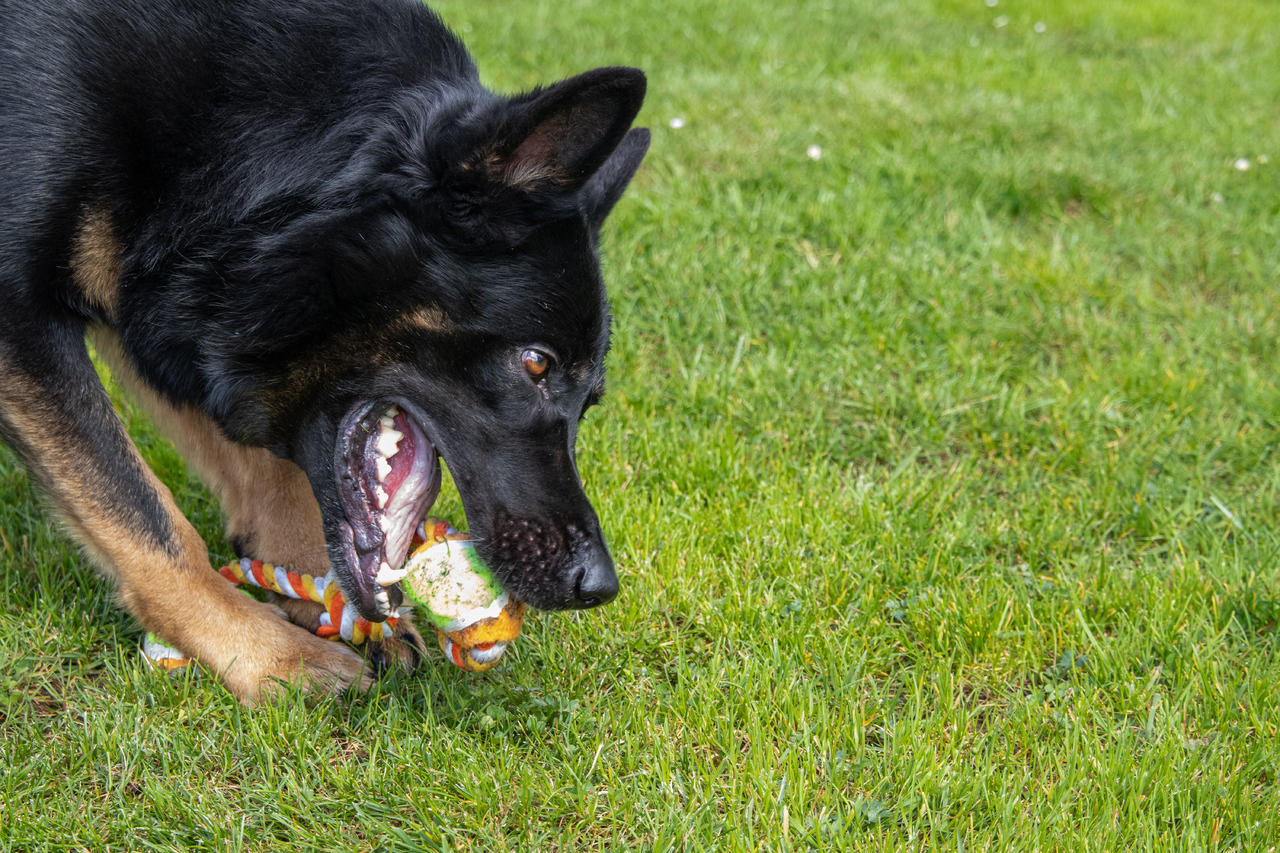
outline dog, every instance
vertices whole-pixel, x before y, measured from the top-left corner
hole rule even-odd
[[[632,127],[645,95],[646,76],[632,67],[599,68],[510,98],[487,91],[462,43],[418,0],[0,0],[0,163],[7,187],[0,197],[0,429],[72,535],[115,583],[122,604],[145,628],[203,663],[246,703],[277,695],[286,682],[330,692],[371,683],[379,663],[414,666],[422,638],[410,628],[372,660],[309,633],[316,607],[251,600],[211,570],[207,546],[132,444],[99,380],[85,339],[220,499],[234,551],[318,575],[333,568],[345,597],[369,620],[383,620],[401,605],[398,587],[385,583],[406,556],[412,529],[438,496],[442,458],[455,480],[478,551],[511,595],[539,609],[587,608],[613,599],[619,583],[601,528],[578,475],[574,446],[582,416],[601,397],[611,321],[597,256],[599,230],[648,151],[649,131]]]

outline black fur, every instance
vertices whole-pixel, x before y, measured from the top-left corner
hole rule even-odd
[[[338,422],[360,400],[401,401],[418,413],[456,479],[480,550],[514,594],[540,607],[588,606],[612,598],[617,583],[596,517],[579,484],[573,450],[579,418],[600,393],[610,322],[595,251],[598,229],[646,153],[648,132],[628,129],[644,97],[644,75],[631,68],[598,69],[551,87],[509,98],[484,90],[465,48],[428,9],[413,0],[85,0],[70,2],[0,0],[0,166],[7,180],[0,202],[0,359],[57,385],[60,374],[48,366],[81,341],[87,323],[113,326],[139,375],[171,403],[203,409],[235,441],[269,448],[304,468],[324,514],[331,555],[342,572],[334,452]],[[86,298],[68,273],[75,236],[87,211],[106,212],[122,250],[118,302],[114,313]],[[553,371],[539,384],[523,373],[518,354],[532,344],[554,354]],[[441,329],[395,327],[396,319],[421,308],[447,320]],[[111,510],[133,517],[140,511],[127,479]],[[165,535],[157,510],[144,508],[139,530]]]

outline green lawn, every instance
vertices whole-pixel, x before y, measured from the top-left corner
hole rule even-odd
[[[580,458],[623,575],[623,595],[603,611],[536,615],[506,661],[487,676],[466,676],[434,657],[419,677],[391,676],[368,695],[244,710],[211,678],[166,679],[138,663],[139,630],[79,553],[56,534],[11,454],[0,450],[0,767],[0,850],[377,850],[853,849],[1268,850],[1280,843],[1280,309],[1280,7],[1266,3],[963,0],[613,3],[584,0],[448,0],[437,7],[471,46],[488,84],[510,91],[601,64],[634,63],[650,72],[648,163],[610,221],[604,253],[616,317],[609,397],[585,424]],[[221,558],[218,509],[168,448],[126,411],[145,450]],[[440,506],[461,519],[456,492]]]

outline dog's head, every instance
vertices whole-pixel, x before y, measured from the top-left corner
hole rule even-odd
[[[591,607],[613,599],[619,584],[597,517],[582,488],[574,452],[580,420],[601,395],[611,323],[596,252],[598,230],[647,152],[648,131],[629,128],[644,97],[645,77],[635,69],[609,67],[509,100],[477,89],[407,101],[384,119],[306,213],[278,231],[257,253],[256,276],[280,275],[307,281],[301,303],[257,306],[280,316],[279,354],[258,353],[254,362],[286,357],[273,382],[232,404],[241,411],[229,420],[295,460],[306,471],[322,509],[331,558],[344,591],[367,618],[382,618],[397,604],[383,589],[405,558],[412,530],[438,494],[442,456],[459,489],[476,547],[511,594],[538,608]]]

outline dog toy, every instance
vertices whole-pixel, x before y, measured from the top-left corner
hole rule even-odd
[[[462,669],[479,672],[489,669],[503,656],[507,647],[520,633],[526,608],[523,602],[511,599],[503,590],[479,556],[468,536],[456,530],[446,521],[429,517],[419,526],[415,539],[423,542],[412,549],[404,567],[407,573],[402,582],[405,593],[425,614],[435,629],[444,655]]]
[[[418,526],[400,584],[408,599],[419,607],[435,629],[442,652],[453,663],[466,671],[481,672],[495,665],[521,630],[526,606],[505,593],[476,552],[468,536],[441,519],[428,517]],[[406,607],[382,622],[367,621],[345,600],[332,572],[318,577],[244,557],[218,570],[229,582],[266,589],[291,598],[317,602],[325,607],[315,634],[322,637],[345,640],[355,645],[391,638]],[[190,663],[180,652],[148,632],[141,653],[150,665],[169,670],[179,669]]]

